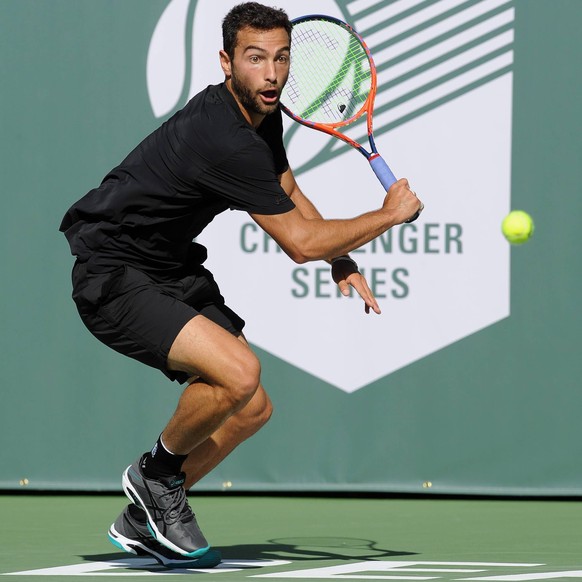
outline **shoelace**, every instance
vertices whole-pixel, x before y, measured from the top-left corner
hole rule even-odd
[[[191,520],[194,516],[191,508],[188,503],[185,491],[180,485],[177,488],[171,489],[161,497],[165,500],[168,500],[168,507],[163,513],[163,519],[166,524],[170,525],[178,521],[186,522]]]

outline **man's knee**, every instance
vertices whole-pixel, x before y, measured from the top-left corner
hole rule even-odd
[[[233,408],[240,410],[248,404],[255,394],[260,384],[261,367],[258,359],[254,353],[249,350],[243,359],[237,362],[231,383],[227,388],[228,397],[233,401]]]
[[[267,395],[261,387],[255,394],[252,400],[241,410],[231,418],[232,428],[244,439],[250,437],[265,425],[271,417],[273,412],[273,406],[271,401]]]
[[[262,405],[253,418],[254,422],[255,430],[259,429],[267,423],[270,419],[272,415],[273,411],[273,406],[271,400],[266,396]]]

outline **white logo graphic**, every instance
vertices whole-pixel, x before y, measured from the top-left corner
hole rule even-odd
[[[365,315],[361,299],[340,297],[325,262],[295,266],[244,212],[227,212],[217,218],[198,240],[209,248],[208,267],[213,271],[228,302],[247,322],[245,333],[254,345],[348,393],[354,391],[509,316],[509,247],[500,234],[500,222],[510,209],[510,180],[513,32],[514,8],[508,0],[485,0],[469,5],[461,0],[444,0],[428,5],[418,0],[398,0],[393,2],[282,0],[278,4],[293,17],[314,12],[330,14],[352,23],[367,41],[377,64],[379,87],[374,119],[378,149],[398,176],[406,176],[427,207],[419,221],[397,227],[352,254],[379,300],[383,315]],[[239,1],[171,0],[157,24],[148,53],[147,82],[154,115],[164,117],[205,86],[223,81],[217,55],[221,45],[220,23],[228,9]],[[337,140],[285,120],[288,157],[303,191],[327,218],[347,218],[379,207],[385,194],[362,156]],[[350,130],[356,139],[364,136],[362,123]]]
[[[275,567],[291,564],[291,562],[284,560],[224,560],[216,567],[211,569],[177,568],[169,569],[160,565],[153,558],[144,558],[128,557],[126,558],[95,562],[91,562],[8,573],[3,575],[50,576],[151,576],[159,575],[163,576],[199,573],[216,574],[229,574],[243,571],[247,568],[251,569]]]
[[[338,565],[305,569],[286,569],[293,566],[292,562],[284,560],[226,560],[214,569],[169,569],[159,566],[151,558],[127,558],[98,562],[90,562],[32,570],[3,573],[9,576],[92,576],[109,577],[174,576],[200,574],[207,574],[222,580],[224,574],[236,574],[242,578],[305,579],[351,580],[454,580],[498,582],[524,582],[540,580],[582,579],[582,570],[569,570],[539,571],[545,564],[533,563],[454,562],[418,561],[364,561],[343,563]],[[285,571],[278,571],[265,574],[256,574],[258,568],[260,570],[285,567]]]

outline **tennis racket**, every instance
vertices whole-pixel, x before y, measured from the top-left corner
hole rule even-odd
[[[308,127],[324,132],[341,140],[358,150],[367,160],[386,192],[396,180],[395,175],[378,152],[373,135],[373,111],[377,88],[377,73],[371,53],[362,37],[348,24],[331,16],[321,15],[308,15],[292,20],[292,53],[289,77],[281,95],[281,106],[283,111],[294,120]],[[360,118],[365,113],[370,151],[340,131]],[[420,214],[416,213],[408,222],[414,221]]]

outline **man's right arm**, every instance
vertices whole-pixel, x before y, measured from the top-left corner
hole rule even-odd
[[[293,261],[300,263],[317,260],[326,260],[346,254],[369,242],[394,226],[403,223],[414,215],[421,207],[421,203],[409,187],[406,179],[401,179],[390,188],[381,208],[350,219],[335,219],[327,220],[319,217],[307,218],[296,208],[286,213],[274,215],[250,214],[256,223],[271,236]]]

